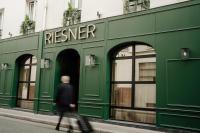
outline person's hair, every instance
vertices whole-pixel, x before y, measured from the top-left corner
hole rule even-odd
[[[70,81],[70,77],[66,75],[62,76],[61,77],[61,82],[64,83],[69,83]]]

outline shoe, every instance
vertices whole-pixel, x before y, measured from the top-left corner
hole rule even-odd
[[[70,130],[70,129],[66,132],[69,133],[73,133],[73,130]]]
[[[69,130],[73,130],[73,128],[70,124],[69,129]]]
[[[69,126],[69,128],[67,132],[68,133],[73,133],[73,127],[71,126]]]
[[[59,131],[59,127],[57,125],[55,129],[55,130]]]

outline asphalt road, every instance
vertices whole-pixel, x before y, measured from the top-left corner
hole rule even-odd
[[[0,116],[0,133],[66,133],[67,129],[61,128],[60,131],[56,131],[55,128],[55,126],[48,125],[39,123],[37,123],[26,121],[10,118]]]

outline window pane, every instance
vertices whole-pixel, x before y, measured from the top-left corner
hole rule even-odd
[[[1,24],[2,22],[2,12],[0,12],[0,31],[2,27],[1,25],[3,24]]]
[[[132,93],[132,85],[130,84],[115,84],[113,85],[112,86],[112,92],[111,105],[114,106],[120,106],[127,107],[131,107]]]
[[[70,0],[70,4],[71,4],[74,9],[75,7],[75,0]]]
[[[27,99],[28,85],[27,83],[19,83],[18,92],[18,98],[23,99]]]
[[[32,57],[28,58],[25,62],[25,64],[30,64],[30,58]]]
[[[118,53],[116,56],[117,57],[121,57],[132,56],[132,46],[128,47],[127,47],[123,49],[119,52]]]
[[[30,77],[31,81],[35,81],[36,79],[36,65],[32,65],[31,70],[31,76]]]
[[[34,0],[33,2],[29,2],[29,16],[30,20],[33,20],[34,7]]]
[[[22,81],[28,81],[30,72],[30,66],[21,66],[20,69],[20,75],[18,76],[20,76],[19,80]]]
[[[112,68],[113,71],[112,76],[113,76],[112,79],[114,81],[131,81],[132,79],[132,59],[126,59],[124,60],[114,60],[112,66],[113,70]]]
[[[29,94],[29,99],[34,99],[35,91],[35,83],[30,83]]]
[[[154,84],[136,84],[135,87],[135,107],[142,108],[155,108],[156,100],[156,85]]]
[[[135,81],[155,81],[156,77],[156,58],[154,57],[150,58],[140,58],[135,60]]]
[[[146,45],[136,45],[135,48],[135,54],[136,56],[143,55],[148,55],[155,54],[155,50],[151,47]]]
[[[33,109],[34,105],[33,107],[34,102],[33,101],[23,100],[18,100],[17,102],[17,106],[22,108],[29,109]]]
[[[147,123],[152,124],[156,122],[156,116],[155,118],[156,113],[152,111],[138,111],[134,110],[122,109],[111,109],[111,118],[114,119],[121,120],[130,121],[143,123]]]
[[[37,62],[37,60],[35,56],[33,56],[32,59],[32,64],[36,64]]]

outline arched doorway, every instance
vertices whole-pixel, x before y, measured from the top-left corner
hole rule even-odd
[[[31,109],[31,111],[34,107],[34,102],[36,86],[36,77],[37,61],[36,57],[32,55],[28,54],[20,57],[16,60],[17,72],[17,80],[18,78],[17,87],[17,94],[16,107],[27,109]]]
[[[70,82],[72,85],[74,89],[74,95],[75,93],[74,99],[76,106],[76,112],[78,108],[78,104],[79,88],[79,82],[80,66],[80,57],[77,51],[72,49],[66,49],[58,54],[57,59],[57,67],[56,71],[57,71],[56,77],[57,75],[56,79],[58,79],[57,82],[57,86],[60,82],[60,77],[64,75],[66,75],[70,76]]]
[[[111,94],[110,98],[111,103],[110,110],[110,117],[111,119],[144,123],[154,124],[156,121],[156,114],[155,110],[156,100],[156,57],[155,50],[151,47],[142,43],[129,43],[122,47],[114,48],[111,52]]]

